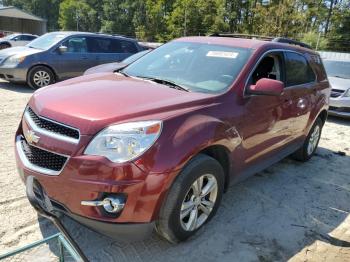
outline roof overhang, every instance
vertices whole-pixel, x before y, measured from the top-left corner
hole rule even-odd
[[[36,16],[28,13],[17,8],[12,6],[8,6],[10,7],[0,7],[0,17],[5,17],[14,18],[31,20],[43,22],[46,22],[46,20]]]

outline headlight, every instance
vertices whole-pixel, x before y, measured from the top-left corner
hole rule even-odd
[[[155,143],[161,132],[162,126],[162,121],[143,121],[141,122],[136,122],[126,123],[110,126],[101,131],[90,143],[84,153],[88,155],[94,155],[103,156],[116,163],[123,163],[134,159],[141,155]]]
[[[26,56],[14,55],[12,56],[11,56],[5,60],[4,65],[9,66],[15,66],[19,64],[24,61],[25,57]]]
[[[343,96],[344,97],[350,97],[350,88],[346,91],[345,92]]]

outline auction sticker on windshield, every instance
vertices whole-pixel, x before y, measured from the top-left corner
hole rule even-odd
[[[211,57],[217,57],[224,58],[235,59],[238,55],[238,53],[237,52],[233,52],[217,51],[209,51],[206,56]]]

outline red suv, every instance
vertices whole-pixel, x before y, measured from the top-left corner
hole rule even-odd
[[[307,161],[315,152],[327,114],[330,87],[319,55],[302,44],[284,39],[266,41],[220,37],[188,37],[175,40],[162,46],[115,73],[105,73],[93,74],[64,81],[36,91],[29,101],[16,135],[16,156],[19,173],[27,188],[27,192],[32,192],[45,210],[62,213],[95,230],[117,238],[128,240],[145,238],[153,229],[171,242],[177,242],[187,239],[212,218],[218,209],[223,194],[228,186],[252,175],[290,155],[301,161]]]

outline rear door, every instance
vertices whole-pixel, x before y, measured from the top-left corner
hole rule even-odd
[[[87,41],[86,37],[82,36],[74,36],[65,41],[61,45],[68,47],[66,53],[57,53],[57,56],[59,64],[58,74],[59,74],[61,79],[66,79],[82,75],[83,72],[89,68],[95,65],[96,57],[92,54],[88,52],[87,47]]]
[[[285,92],[289,94],[290,99],[289,103],[290,131],[293,138],[301,136],[308,124],[308,120],[314,103],[316,90],[315,91],[316,76],[304,55],[293,51],[284,51],[285,60],[286,78],[285,84],[286,86]]]

